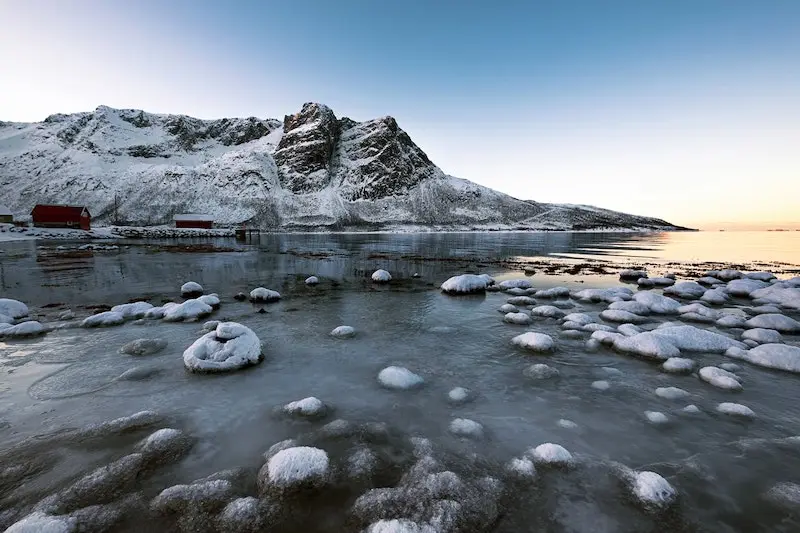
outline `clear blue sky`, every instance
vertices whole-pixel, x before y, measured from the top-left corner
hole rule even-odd
[[[441,1],[245,1],[0,0],[0,70],[3,74],[0,120],[39,121],[51,113],[90,110],[101,104],[204,117],[241,116],[282,117],[309,101],[326,102],[338,115],[360,120],[392,114],[442,170],[527,199],[582,203],[665,217],[675,222],[707,226],[734,221],[745,224],[800,223],[800,11],[800,0],[565,0],[514,2]]]

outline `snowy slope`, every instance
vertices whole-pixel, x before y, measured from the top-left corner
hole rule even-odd
[[[24,220],[35,203],[64,203],[88,205],[95,221],[142,225],[170,223],[175,213],[191,212],[212,214],[220,224],[246,223],[273,229],[393,229],[428,227],[443,229],[590,229],[597,228],[678,229],[666,222],[584,206],[554,205],[519,200],[468,181],[445,175],[389,116],[363,122],[337,118],[329,107],[311,103],[282,121],[258,118],[203,120],[177,115],[162,115],[99,106],[94,112],[49,116],[44,122],[31,124],[0,122],[0,201]]]

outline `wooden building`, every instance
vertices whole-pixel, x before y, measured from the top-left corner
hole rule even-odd
[[[213,227],[214,219],[211,215],[195,214],[179,214],[174,216],[175,228],[189,228],[212,229]]]
[[[64,228],[72,228],[77,229],[90,230],[91,216],[86,206],[52,205],[37,204],[31,212],[34,227]]]
[[[0,204],[0,223],[6,223],[10,224],[13,223],[13,215],[11,211],[4,205]]]

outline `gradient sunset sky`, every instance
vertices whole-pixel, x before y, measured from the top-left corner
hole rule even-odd
[[[591,204],[703,228],[800,227],[800,0],[557,0],[528,2],[327,0],[205,2],[192,0],[0,0],[0,120],[39,121],[51,113],[86,111],[104,105],[209,118],[232,116],[284,117],[308,101],[325,102],[338,115],[360,120],[391,114],[442,170],[522,198],[551,202]]]

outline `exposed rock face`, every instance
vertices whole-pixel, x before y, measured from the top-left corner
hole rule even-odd
[[[248,118],[203,120],[181,115],[157,115],[138,110],[98,107],[94,112],[52,115],[39,124],[0,122],[0,200],[19,217],[26,218],[35,203],[87,204],[96,222],[135,225],[171,224],[174,213],[198,212],[214,216],[217,225],[246,223],[264,228],[303,230],[336,229],[366,230],[427,226],[439,229],[471,229],[558,230],[612,228],[678,230],[665,221],[583,206],[544,204],[520,200],[474,183],[443,174],[390,116],[358,123],[348,118],[338,119],[329,107],[311,102],[283,120]]]

